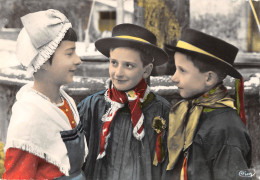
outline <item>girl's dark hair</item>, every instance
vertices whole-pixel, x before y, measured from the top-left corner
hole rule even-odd
[[[153,63],[153,57],[147,53],[146,52],[144,49],[141,49],[133,47],[127,47],[125,48],[129,48],[136,51],[140,53],[140,57],[143,64],[143,66],[145,66],[149,64],[149,63]],[[113,47],[115,48],[111,48],[110,51],[112,51],[118,47]]]
[[[73,30],[75,29],[69,28],[66,33],[62,40],[59,42],[61,43],[63,41],[67,40],[68,41],[72,41],[76,42],[77,40],[77,35],[75,31]],[[52,54],[49,59],[48,61],[49,61],[51,65],[52,63],[53,55],[55,54]],[[58,48],[59,46],[60,45],[59,43]]]
[[[75,31],[71,28],[69,28],[66,33],[63,39],[61,40],[64,41],[65,40],[72,41],[76,42],[77,40],[77,35]]]

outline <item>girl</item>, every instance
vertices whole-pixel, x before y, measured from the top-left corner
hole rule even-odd
[[[81,61],[75,53],[75,41],[77,41],[77,37],[68,20],[63,14],[56,10],[51,9],[49,10],[36,12],[25,15],[21,19],[24,26],[19,35],[17,41],[17,56],[23,66],[27,67],[28,73],[33,73],[34,81],[22,87],[16,95],[16,101],[12,109],[12,114],[8,130],[7,139],[5,148],[6,154],[4,179],[75,179],[85,179],[81,169],[84,158],[87,154],[87,146],[85,143],[81,125],[75,103],[72,98],[68,96],[65,91],[60,88],[63,84],[72,82],[74,73]]]

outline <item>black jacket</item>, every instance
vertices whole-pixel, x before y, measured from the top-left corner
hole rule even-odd
[[[106,154],[102,159],[96,160],[99,152],[100,136],[102,128],[102,116],[104,115],[111,105],[104,96],[105,91],[101,91],[83,100],[78,106],[80,118],[83,123],[83,128],[88,146],[89,152],[83,169],[88,180],[104,180],[108,179],[119,180],[157,180],[161,178],[162,170],[162,163],[160,163],[156,166],[153,165],[153,161],[156,147],[155,147],[157,135],[156,131],[152,127],[153,119],[157,116],[159,116],[165,120],[168,126],[168,121],[170,105],[165,99],[157,95],[150,93],[144,103],[142,103],[142,110],[144,117],[144,125],[145,135],[141,142],[135,139],[132,134],[133,129],[131,119],[131,115],[130,110],[127,105],[118,111],[111,125],[111,130],[110,128],[111,135],[108,141],[108,145],[106,150]],[[165,147],[166,150],[166,135],[165,137]]]
[[[179,179],[183,161],[185,155],[187,155],[188,173],[188,180],[231,180],[239,178],[239,172],[248,169],[251,163],[251,142],[248,131],[235,110],[228,108],[222,108],[207,112],[202,113],[196,133],[192,144],[189,148],[187,152],[182,154],[173,170],[167,171],[163,178],[168,179]]]

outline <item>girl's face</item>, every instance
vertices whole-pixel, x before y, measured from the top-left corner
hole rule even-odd
[[[207,91],[207,84],[206,86],[207,77],[205,73],[201,73],[198,68],[194,65],[192,61],[188,59],[186,55],[179,52],[176,52],[174,56],[175,58],[176,71],[174,75],[173,74],[172,79],[176,84],[177,82],[178,89],[179,87],[180,95],[184,98],[189,98],[203,93]]]
[[[72,82],[74,73],[76,71],[77,67],[81,62],[80,58],[76,55],[75,51],[76,45],[75,47],[75,42],[66,40],[61,42],[59,46],[56,50],[53,56],[52,63],[53,64],[48,63],[48,65],[47,70],[50,77],[50,80],[54,82],[55,84],[60,85],[66,84]]]
[[[137,51],[130,48],[123,47],[119,47],[117,48],[116,48],[110,52],[110,60],[109,71],[110,77],[114,86],[120,91],[124,91],[132,89],[140,82],[142,78],[146,78],[150,75],[149,68],[153,66],[150,64],[143,68],[143,64],[140,57],[140,53]]]

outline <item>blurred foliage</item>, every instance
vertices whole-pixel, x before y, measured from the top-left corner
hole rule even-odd
[[[0,29],[1,27],[12,28],[21,28],[22,26],[20,19],[20,17],[21,17],[31,12],[34,12],[42,10],[51,9],[56,9],[64,13],[72,23],[72,25],[77,27],[79,19],[81,18],[82,19],[82,23],[83,29],[85,29],[87,25],[88,18],[86,18],[89,14],[92,2],[92,0],[72,0],[74,1],[68,0],[46,0],[42,1],[34,0],[0,0]]]
[[[198,15],[197,17],[192,17],[191,21],[191,26],[192,28],[206,32],[214,36],[218,37],[222,39],[228,39],[234,41],[236,40],[238,35],[238,31],[240,26],[239,11],[235,12],[237,13],[231,13],[227,15],[219,14],[211,14],[207,13],[202,15]]]
[[[175,11],[171,8],[176,6],[174,3],[173,6],[167,6],[164,1],[158,0],[137,0],[138,4],[139,7],[143,7],[145,9],[144,18],[145,19],[144,23],[144,27],[145,27],[154,33],[157,38],[157,45],[162,48],[164,43],[171,44],[173,40],[174,41],[179,38],[181,33],[181,29],[176,15],[173,13],[177,12]],[[178,4],[179,0],[174,0],[175,3]]]
[[[4,171],[4,160],[5,156],[3,148],[4,148],[4,145],[1,141],[0,143],[0,178],[2,178]]]

